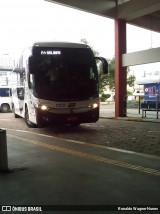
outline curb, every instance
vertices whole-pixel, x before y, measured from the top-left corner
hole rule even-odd
[[[105,119],[110,119],[121,120],[128,121],[143,122],[149,122],[156,123],[160,123],[160,120],[155,119],[154,121],[154,119],[150,119],[138,118],[134,117],[136,118],[132,117],[108,117],[100,116],[100,118]]]

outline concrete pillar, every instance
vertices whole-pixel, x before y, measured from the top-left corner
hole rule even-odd
[[[0,129],[0,172],[3,172],[8,171],[8,163],[7,148],[6,134],[6,130],[4,130]]]
[[[127,71],[126,67],[122,67],[122,54],[125,54],[126,52],[126,23],[124,20],[120,19],[116,19],[115,22],[115,117],[126,117],[126,104],[127,78]]]

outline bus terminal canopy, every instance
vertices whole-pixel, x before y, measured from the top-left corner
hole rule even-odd
[[[137,26],[157,32],[160,32],[160,0],[93,0],[45,0],[51,2],[60,4],[88,12],[106,17],[114,19],[122,19],[126,21],[126,23],[132,24]]]

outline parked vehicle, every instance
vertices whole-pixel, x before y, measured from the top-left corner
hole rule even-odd
[[[4,113],[8,112],[12,109],[11,104],[12,106],[12,101],[11,88],[7,86],[0,86],[0,111]]]

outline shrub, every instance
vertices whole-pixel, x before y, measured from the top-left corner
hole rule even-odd
[[[111,95],[109,94],[103,94],[105,93],[101,94],[100,99],[101,102],[105,102],[108,98],[110,98]]]

